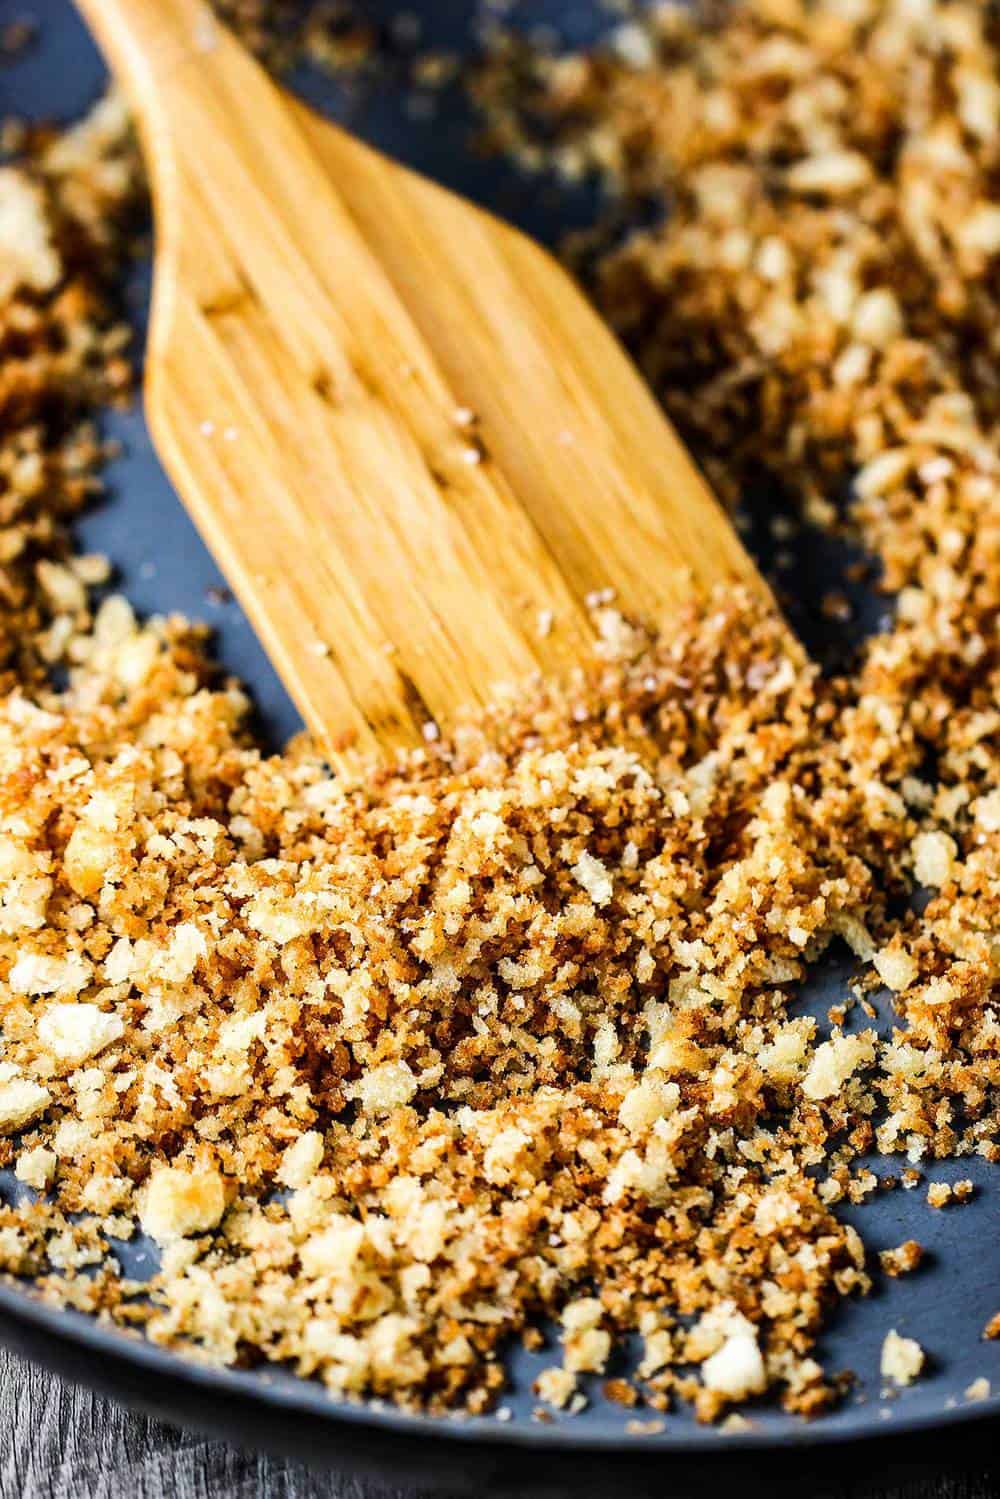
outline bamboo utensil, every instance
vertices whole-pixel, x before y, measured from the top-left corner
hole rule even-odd
[[[419,742],[427,726],[485,698],[496,681],[561,670],[585,654],[592,632],[587,596],[612,588],[617,607],[656,619],[721,580],[766,590],[711,493],[625,354],[563,270],[539,247],[502,222],[371,150],[282,92],[200,0],[79,0],[79,6],[132,100],[151,171],[156,225],[154,301],[146,366],[147,415],[160,456],[310,726],[332,750],[389,748]]]

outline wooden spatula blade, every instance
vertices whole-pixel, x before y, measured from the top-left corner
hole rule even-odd
[[[364,749],[411,744],[504,680],[568,668],[592,638],[587,598],[610,588],[620,609],[656,619],[717,582],[738,580],[766,591],[732,529],[630,362],[562,269],[536,245],[487,214],[376,154],[284,94],[197,0],[85,0],[83,7],[133,94],[152,166],[157,227],[155,295],[147,369],[148,417],[162,458],[309,724],[335,749],[353,743]]]

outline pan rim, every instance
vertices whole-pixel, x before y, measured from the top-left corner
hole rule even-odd
[[[337,1400],[316,1381],[294,1376],[280,1383],[266,1377],[267,1364],[252,1370],[237,1370],[204,1362],[153,1344],[141,1335],[102,1325],[92,1314],[48,1304],[38,1296],[9,1280],[0,1283],[0,1341],[6,1342],[6,1317],[32,1326],[62,1342],[132,1367],[178,1380],[195,1391],[199,1388],[280,1413],[315,1419],[359,1433],[421,1439],[431,1445],[454,1444],[467,1450],[487,1446],[548,1454],[613,1454],[623,1457],[673,1454],[707,1457],[745,1453],[794,1452],[872,1443],[1000,1420],[1000,1393],[937,1411],[904,1413],[874,1425],[871,1405],[853,1421],[837,1426],[805,1420],[778,1433],[763,1428],[726,1432],[712,1426],[653,1433],[624,1434],[540,1423],[501,1423],[494,1416],[448,1418]]]

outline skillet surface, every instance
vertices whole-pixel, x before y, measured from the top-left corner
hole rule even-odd
[[[866,1207],[845,1210],[874,1252],[915,1236],[927,1249],[927,1267],[914,1277],[879,1281],[871,1298],[841,1307],[820,1347],[830,1369],[851,1368],[859,1377],[853,1393],[839,1409],[812,1426],[765,1407],[753,1412],[749,1431],[728,1435],[697,1426],[685,1410],[670,1414],[661,1433],[626,1433],[628,1413],[604,1400],[595,1379],[586,1412],[545,1425],[532,1419],[531,1380],[553,1355],[514,1353],[506,1420],[405,1417],[390,1409],[338,1405],[321,1388],[277,1371],[218,1371],[198,1367],[74,1314],[40,1306],[27,1287],[0,1287],[0,1337],[59,1368],[169,1417],[224,1430],[238,1439],[387,1468],[464,1476],[475,1466],[494,1483],[515,1482],[521,1490],[558,1462],[565,1482],[572,1453],[584,1464],[573,1484],[599,1473],[602,1453],[640,1468],[667,1456],[741,1463],[762,1449],[786,1451],[963,1424],[951,1434],[960,1451],[984,1437],[991,1446],[1000,1409],[1000,1343],[983,1344],[981,1327],[1000,1306],[1000,1239],[996,1176],[978,1159],[930,1167],[930,1180],[972,1176],[978,1189],[973,1202],[952,1213],[931,1213],[921,1192],[877,1194]],[[78,525],[81,546],[109,553],[119,571],[118,581],[141,611],[179,609],[214,625],[221,662],[248,682],[256,695],[263,736],[275,747],[301,723],[236,603],[219,602],[220,576],[158,466],[139,409],[106,415],[105,429],[124,443],[124,455],[110,467],[111,498]],[[592,195],[521,177],[503,163],[485,162],[470,149],[470,117],[457,90],[438,100],[434,114],[399,69],[351,86],[302,70],[292,81],[302,96],[389,152],[479,200],[550,242],[594,213]],[[14,63],[0,64],[0,114],[69,120],[80,113],[100,90],[104,69],[68,0],[36,0],[40,39]],[[827,661],[851,646],[838,625],[836,641],[826,634],[817,600],[833,584],[855,594],[859,630],[876,628],[884,605],[843,580],[847,548],[807,534],[796,562],[787,612],[810,650]],[[880,1343],[891,1326],[918,1339],[928,1352],[927,1376],[890,1399],[882,1396],[878,1371]],[[534,26],[551,23],[575,43],[595,39],[608,17],[597,0],[532,0],[519,11]],[[421,9],[426,43],[471,46],[467,0],[425,1]],[[851,971],[849,954],[835,951],[802,996],[802,1006],[822,1018]],[[148,299],[148,265],[138,265],[127,289],[128,307],[141,337]],[[129,1275],[149,1274],[156,1258],[150,1244],[123,1246],[123,1262]],[[984,1374],[998,1393],[973,1405],[963,1392]],[[0,1195],[11,1201],[21,1189],[9,1173],[0,1173]],[[371,14],[391,14],[393,0],[368,0]],[[872,1167],[882,1175],[899,1167],[876,1159]]]

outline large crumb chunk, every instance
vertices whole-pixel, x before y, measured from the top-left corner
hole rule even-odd
[[[565,1407],[569,1404],[577,1389],[577,1380],[575,1375],[566,1369],[559,1366],[551,1366],[541,1372],[534,1382],[534,1389],[538,1396],[549,1404],[560,1409]]]
[[[762,1392],[767,1384],[765,1366],[754,1326],[746,1319],[735,1313],[727,1324],[724,1343],[701,1365],[701,1379],[706,1389],[732,1400],[740,1400]]]
[[[945,885],[951,876],[958,847],[948,834],[938,831],[929,831],[919,835],[913,842],[914,873],[919,882],[927,887],[939,888]]]
[[[146,1188],[140,1217],[143,1230],[161,1244],[168,1244],[177,1239],[204,1232],[216,1226],[222,1218],[226,1203],[223,1179],[217,1171],[202,1167],[164,1166],[154,1171]]]
[[[22,1077],[14,1077],[0,1083],[0,1133],[15,1132],[43,1112],[49,1104],[51,1095],[47,1088],[31,1079]]]
[[[873,961],[875,969],[886,986],[896,992],[904,992],[915,980],[918,973],[918,966],[914,958],[908,953],[899,949],[887,948],[880,952],[876,953]]]
[[[573,872],[577,880],[597,907],[608,905],[613,893],[613,885],[607,870],[603,863],[585,850],[574,866]]]
[[[55,1153],[43,1146],[39,1146],[23,1152],[16,1160],[15,1173],[17,1179],[38,1190],[45,1190],[55,1174],[59,1160]]]
[[[315,1173],[322,1161],[324,1152],[323,1137],[318,1131],[308,1131],[300,1136],[285,1152],[278,1174],[280,1180],[286,1185],[292,1188],[300,1188],[306,1185]]]
[[[417,1092],[418,1085],[410,1066],[404,1061],[383,1063],[367,1072],[359,1082],[358,1093],[362,1108],[366,1113],[375,1114],[389,1113],[409,1103]]]
[[[16,167],[0,167],[0,301],[5,300],[19,286],[42,292],[52,290],[61,275],[61,262],[50,238],[50,228],[40,188]]]
[[[124,1035],[124,1024],[117,1015],[104,1012],[96,1005],[89,1003],[66,1003],[48,1007],[38,1021],[38,1039],[59,1063],[77,1065],[99,1053]]]
[[[85,958],[77,954],[58,957],[39,954],[23,953],[10,969],[9,982],[13,992],[36,996],[54,993],[76,994],[85,986],[91,976],[91,966]]]
[[[925,1357],[924,1351],[916,1340],[899,1335],[896,1330],[891,1329],[887,1334],[883,1343],[880,1359],[880,1371],[884,1379],[891,1379],[896,1385],[905,1386],[911,1384],[919,1375],[924,1367]]]
[[[868,1032],[857,1035],[835,1036],[817,1048],[802,1083],[802,1090],[810,1099],[823,1100],[836,1096],[858,1068],[871,1063],[875,1055],[874,1033]]]

